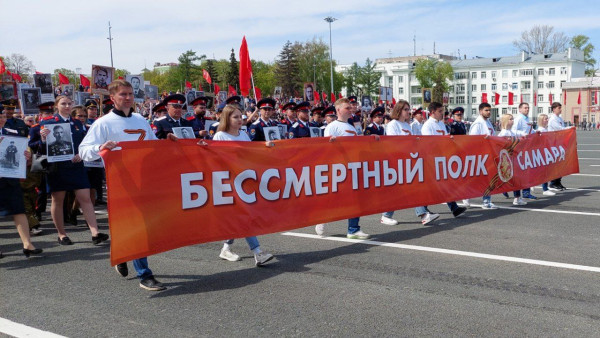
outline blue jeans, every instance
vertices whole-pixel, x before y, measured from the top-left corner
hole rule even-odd
[[[258,240],[256,236],[251,236],[253,237],[247,237],[245,238],[249,246],[251,251],[255,249],[260,245]],[[225,241],[226,244],[230,245],[234,243],[234,239],[230,239]]]
[[[353,234],[359,231],[360,231],[359,220],[361,218],[358,217],[354,218],[348,219],[348,234]]]
[[[459,207],[456,202],[452,201],[453,202],[447,202],[447,204],[450,210],[453,212]]]
[[[484,196],[482,197],[483,201],[484,204],[488,204],[491,203],[491,196]]]
[[[515,198],[521,197],[521,190],[515,190],[517,191],[513,191],[513,194]],[[523,189],[523,193],[525,193],[526,190],[529,190],[530,192],[530,189]]]
[[[429,211],[425,208],[428,208],[425,206],[421,206],[423,207],[418,207],[414,208],[415,212],[415,214],[419,217],[423,215]],[[389,211],[382,214],[382,215],[389,218],[392,218],[395,212],[396,211]]]
[[[548,183],[546,182],[542,184],[542,187],[543,191],[547,191],[549,190],[548,187]]]
[[[148,266],[147,256],[142,258],[133,260],[132,262],[135,269],[137,273],[137,277],[141,280],[143,280],[153,276],[153,274],[151,270]]]

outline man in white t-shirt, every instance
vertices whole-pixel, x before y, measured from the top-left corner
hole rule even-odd
[[[533,128],[533,123],[529,121],[528,115],[530,110],[529,104],[524,102],[520,103],[518,108],[519,112],[514,117],[514,121],[512,129],[511,127],[512,132],[519,136],[526,136],[534,133],[535,131]],[[531,194],[531,188],[527,188],[522,190],[522,198],[528,199],[535,200],[538,198]],[[504,196],[507,196],[506,192]]]
[[[479,106],[479,115],[476,120],[472,123],[469,131],[469,135],[479,135],[494,136],[494,128],[489,119],[491,116],[491,105],[488,103],[481,103]],[[482,209],[498,209],[491,201],[491,196],[483,196],[483,202]],[[469,200],[464,200],[465,205],[470,205]]]
[[[334,105],[337,112],[337,120],[333,121],[326,126],[324,133],[324,137],[331,137],[329,142],[333,142],[337,137],[350,136],[357,136],[357,131],[348,121],[353,115],[354,111],[349,100],[347,98],[343,98],[336,101]],[[347,238],[352,239],[367,239],[371,236],[361,231],[359,224],[359,217],[348,219],[348,227]],[[315,228],[316,233],[319,235],[324,235],[324,224],[318,224]],[[376,137],[380,137],[377,134]]]
[[[549,132],[553,131],[557,131],[565,129],[563,120],[560,116],[562,112],[562,105],[558,102],[554,102],[551,106],[552,112],[549,116],[548,126],[547,130]],[[563,186],[561,181],[563,177],[559,177],[559,178],[552,180],[549,185],[549,189],[555,191],[563,191],[567,188]]]
[[[133,112],[134,95],[132,85],[124,80],[115,80],[108,87],[111,99],[114,103],[114,108],[107,114],[93,123],[79,147],[79,155],[85,161],[93,161],[100,158],[99,152],[105,149],[111,150],[118,146],[119,141],[153,140],[157,139],[148,122],[140,115]],[[147,257],[132,260],[142,288],[152,291],[165,290],[164,286],[154,278],[153,274],[148,265]],[[127,263],[122,263],[114,266],[118,273],[125,278],[128,274]],[[171,132],[166,138],[177,140]]]

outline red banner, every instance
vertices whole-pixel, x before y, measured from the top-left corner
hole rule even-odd
[[[212,84],[212,80],[208,71],[204,69],[203,70],[203,77],[207,82],[208,84]]]
[[[476,136],[382,136],[379,142],[372,137],[341,137],[332,142],[327,138],[312,138],[275,141],[275,147],[269,148],[262,142],[230,142],[206,141],[208,146],[198,146],[196,140],[121,142],[122,150],[103,152],[106,168],[109,202],[108,206],[111,237],[111,263],[115,264],[193,244],[272,233],[359,216],[488,195],[525,188],[579,171],[575,129],[531,135],[523,139]]]

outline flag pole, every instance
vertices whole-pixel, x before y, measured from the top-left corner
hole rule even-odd
[[[254,84],[253,75],[251,72],[251,80],[254,96],[255,101],[258,101],[256,94],[256,89]]]

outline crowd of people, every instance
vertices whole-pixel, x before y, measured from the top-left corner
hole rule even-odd
[[[493,135],[525,138],[534,133],[560,130],[566,128],[561,118],[562,106],[559,102],[552,103],[552,114],[540,114],[537,119],[537,131],[529,117],[529,105],[521,102],[517,115],[507,114],[500,116],[500,134],[491,122],[491,106],[486,103],[479,104],[479,117],[469,125],[463,122],[464,109],[458,106],[450,112],[439,102],[431,102],[428,107],[413,109],[407,101],[399,100],[394,106],[378,105],[367,111],[360,109],[356,96],[336,100],[333,104],[289,101],[282,102],[269,98],[264,98],[255,103],[240,96],[231,96],[223,102],[212,102],[208,97],[199,97],[189,102],[183,94],[164,95],[158,103],[136,105],[132,85],[124,80],[115,80],[108,87],[111,96],[102,102],[91,99],[81,106],[76,106],[68,96],[57,95],[55,101],[39,104],[39,115],[26,117],[15,114],[16,100],[3,101],[0,116],[0,135],[29,137],[25,156],[29,163],[26,179],[0,178],[0,216],[12,216],[22,241],[24,256],[39,255],[43,252],[32,244],[31,237],[43,234],[39,227],[49,196],[51,218],[57,232],[58,245],[74,245],[66,231],[65,222],[78,226],[78,216],[83,215],[85,225],[90,231],[92,245],[99,245],[108,240],[109,236],[99,231],[93,207],[104,205],[104,168],[87,164],[100,161],[100,150],[117,148],[118,142],[161,139],[177,140],[173,129],[179,127],[191,127],[196,138],[217,141],[259,141],[271,145],[265,132],[266,127],[285,126],[282,138],[327,137],[331,143],[340,137],[367,137],[419,135]],[[68,160],[46,163],[44,170],[33,170],[33,163],[46,155],[49,148],[47,137],[56,130],[54,124],[70,124],[70,135],[75,151]],[[155,279],[146,257],[132,261],[142,288],[153,291],[164,290],[164,285]],[[254,257],[256,266],[261,266],[273,259],[273,255],[261,249],[258,238],[249,236],[246,240]],[[371,236],[360,228],[360,218],[348,219],[347,239],[367,239]],[[513,205],[523,205],[538,198],[530,188],[513,192]],[[441,216],[424,206],[415,208],[415,214],[423,225],[430,224]],[[234,239],[224,241],[219,257],[229,261],[238,261],[241,257],[232,250]],[[464,214],[471,205],[470,200],[463,200],[462,206],[454,201],[448,201],[448,207],[455,218]],[[542,186],[543,196],[551,196],[565,188],[558,178]],[[381,215],[380,222],[387,225],[398,225],[393,209]],[[127,262],[114,267],[123,278],[129,274]],[[482,196],[484,209],[497,209],[489,196]],[[314,229],[319,236],[325,234],[326,224],[317,224]],[[193,115],[185,117],[188,104],[193,110]],[[311,128],[318,128],[322,133],[311,133]],[[212,103],[213,111],[207,108]]]

